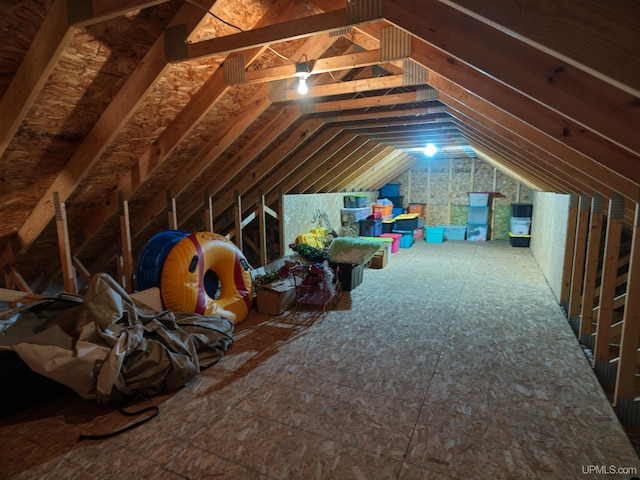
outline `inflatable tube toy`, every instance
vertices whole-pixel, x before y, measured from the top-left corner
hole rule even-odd
[[[161,275],[163,264],[168,254],[175,244],[190,234],[190,232],[178,230],[166,230],[155,235],[148,241],[139,257],[136,269],[136,284],[138,290],[143,290],[155,287],[160,287]]]
[[[160,290],[164,304],[170,310],[196,313],[209,316],[223,316],[235,324],[244,320],[248,314],[252,301],[252,282],[248,263],[240,250],[230,241],[219,234],[208,232],[199,232],[183,238],[171,249],[164,262],[162,269]]]

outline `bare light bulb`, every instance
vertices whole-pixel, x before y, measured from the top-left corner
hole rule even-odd
[[[424,149],[424,152],[427,157],[431,157],[434,156],[438,149],[437,148],[434,144],[430,143],[426,145]]]
[[[306,79],[301,77],[299,79],[298,89],[297,90],[299,94],[303,95],[307,93],[308,92],[308,88],[306,84]]]

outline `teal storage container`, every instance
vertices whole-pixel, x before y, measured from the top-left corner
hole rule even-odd
[[[444,240],[444,233],[445,227],[424,227],[425,231],[425,241],[428,243],[442,243]]]

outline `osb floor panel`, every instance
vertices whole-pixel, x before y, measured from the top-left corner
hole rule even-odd
[[[160,415],[142,426],[107,440],[76,441],[79,434],[108,432],[129,422],[110,407],[102,407],[69,395],[0,421],[0,471],[3,478],[32,479],[363,479],[523,479],[630,478],[640,462],[612,410],[528,248],[512,248],[506,242],[428,244],[420,240],[411,248],[398,251],[384,270],[365,270],[364,283],[342,297],[334,311],[290,313],[274,318],[253,313],[236,329],[235,342],[222,361],[200,374],[190,386],[144,403],[160,406]]]

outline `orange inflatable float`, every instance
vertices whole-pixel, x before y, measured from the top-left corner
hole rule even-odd
[[[160,290],[165,307],[173,311],[192,312],[209,316],[222,316],[235,323],[239,323],[247,317],[252,301],[252,282],[248,263],[240,250],[224,236],[209,232],[200,232],[189,235],[175,244],[168,254],[162,267]]]

